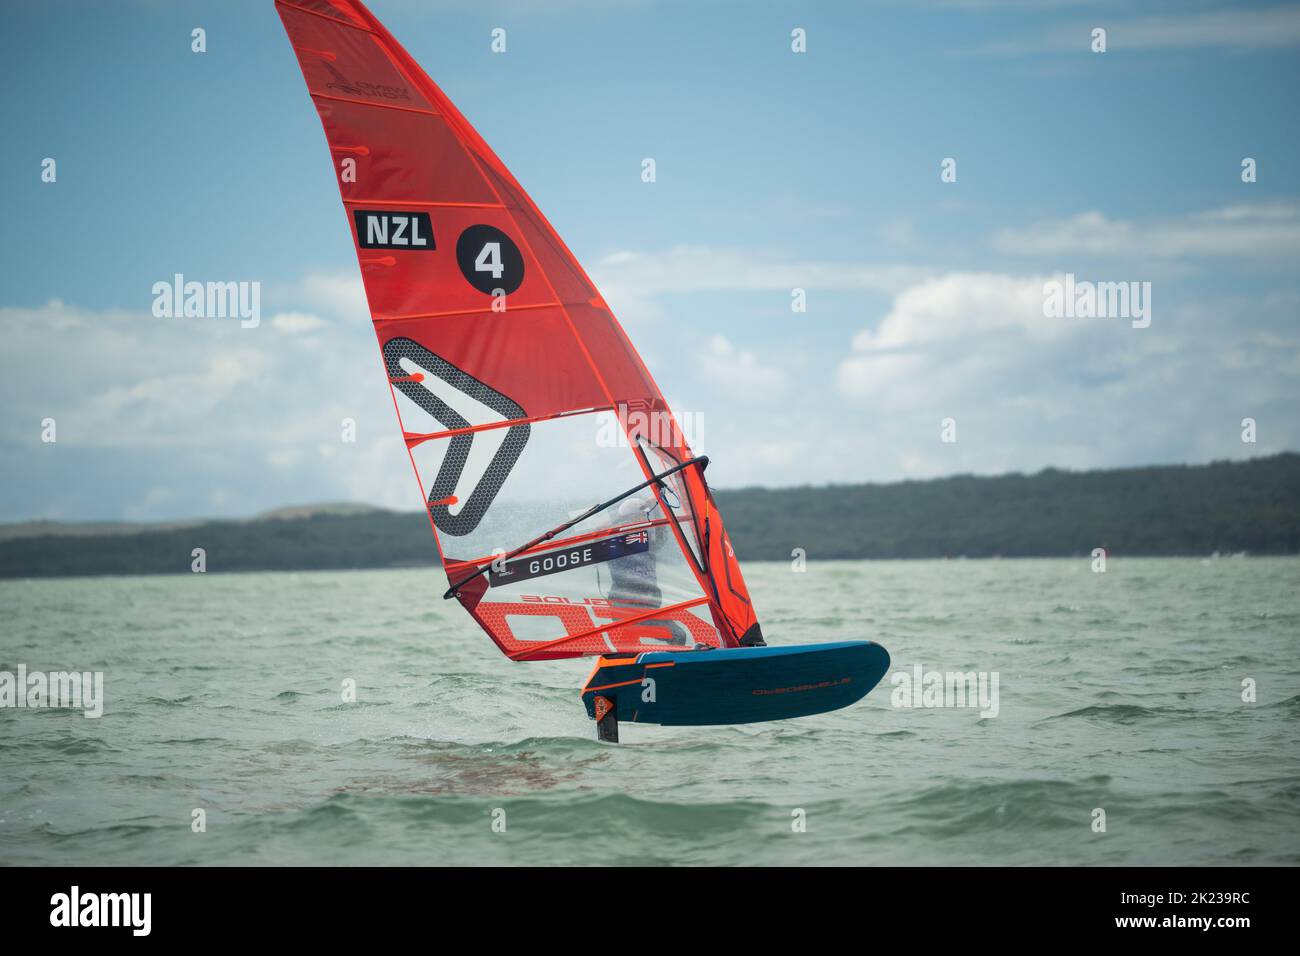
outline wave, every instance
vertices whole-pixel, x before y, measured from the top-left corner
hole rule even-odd
[[[1076,718],[1092,719],[1117,724],[1129,724],[1144,720],[1184,716],[1195,712],[1165,707],[1147,707],[1131,704],[1110,704],[1108,705],[1091,705],[1064,713],[1043,718],[1042,721],[1062,720]]]

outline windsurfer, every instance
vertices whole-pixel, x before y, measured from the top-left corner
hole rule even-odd
[[[615,606],[650,609],[663,606],[663,598],[658,579],[659,552],[669,541],[672,533],[665,525],[647,528],[648,546],[646,550],[625,555],[609,562],[608,567],[611,578],[611,588],[607,598]],[[641,521],[649,521],[659,505],[654,497],[639,497],[626,500],[617,509],[611,527],[622,527]],[[647,619],[643,624],[668,630],[672,634],[669,644],[684,645],[692,643],[688,631],[680,622],[660,619]]]

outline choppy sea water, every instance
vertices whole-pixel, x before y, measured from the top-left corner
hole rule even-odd
[[[103,670],[107,703],[99,720],[68,711],[0,708],[0,864],[1300,864],[1300,559],[1112,559],[1103,575],[1083,560],[810,563],[802,574],[783,564],[748,564],[745,570],[771,644],[870,638],[890,649],[894,674],[924,671],[998,673],[998,715],[967,707],[902,708],[890,678],[852,708],[803,720],[712,729],[623,725],[621,745],[599,744],[576,694],[590,662],[510,663],[440,591],[446,586],[434,570],[0,581],[0,670]],[[357,681],[358,702],[341,701],[346,678]],[[206,833],[191,829],[194,809],[206,812]],[[1257,686],[1255,703],[1241,700],[1246,678]]]

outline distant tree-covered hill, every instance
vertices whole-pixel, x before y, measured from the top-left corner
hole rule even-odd
[[[738,554],[753,559],[786,559],[794,547],[803,547],[811,559],[883,558],[1063,556],[1085,554],[1100,546],[1118,554],[1163,556],[1245,551],[1252,554],[1300,554],[1300,455],[1290,453],[1243,462],[1072,472],[1048,469],[1033,475],[967,476],[879,485],[854,485],[773,490],[748,489],[717,494]]]
[[[1215,552],[1300,554],[1300,455],[1288,453],[1244,462],[1073,472],[1049,469],[1033,475],[967,476],[901,483],[720,491],[716,494],[738,555],[747,560],[786,560],[799,547],[812,559],[1071,556],[1102,547],[1117,555],[1208,555]],[[102,523],[83,527],[37,523],[0,528],[0,577],[173,573],[190,572],[192,548],[205,549],[208,571],[305,570],[432,565],[437,553],[424,514],[329,506],[286,509],[258,519],[124,526],[119,533]]]

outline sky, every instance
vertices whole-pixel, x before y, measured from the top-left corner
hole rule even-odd
[[[1300,448],[1300,123],[1300,5],[1196,2],[1090,3],[978,0],[944,3],[372,0],[371,8],[492,145],[592,275],[711,466],[714,487],[789,486],[1240,459]],[[414,511],[421,503],[397,426],[321,127],[271,0],[70,2],[0,5],[0,69],[5,74],[0,225],[0,520],[141,520],[241,516],[309,501],[355,501]],[[261,322],[154,316],[154,284],[179,273],[192,280],[259,282]],[[1079,282],[1140,283],[1149,316],[1046,316],[1046,288],[1069,274]],[[356,421],[356,442],[340,442],[341,419]],[[191,51],[193,28],[206,31],[207,52]],[[493,29],[505,29],[506,53],[491,52]],[[792,51],[793,30],[805,31],[807,52]],[[655,159],[655,182],[642,181],[644,159]]]

